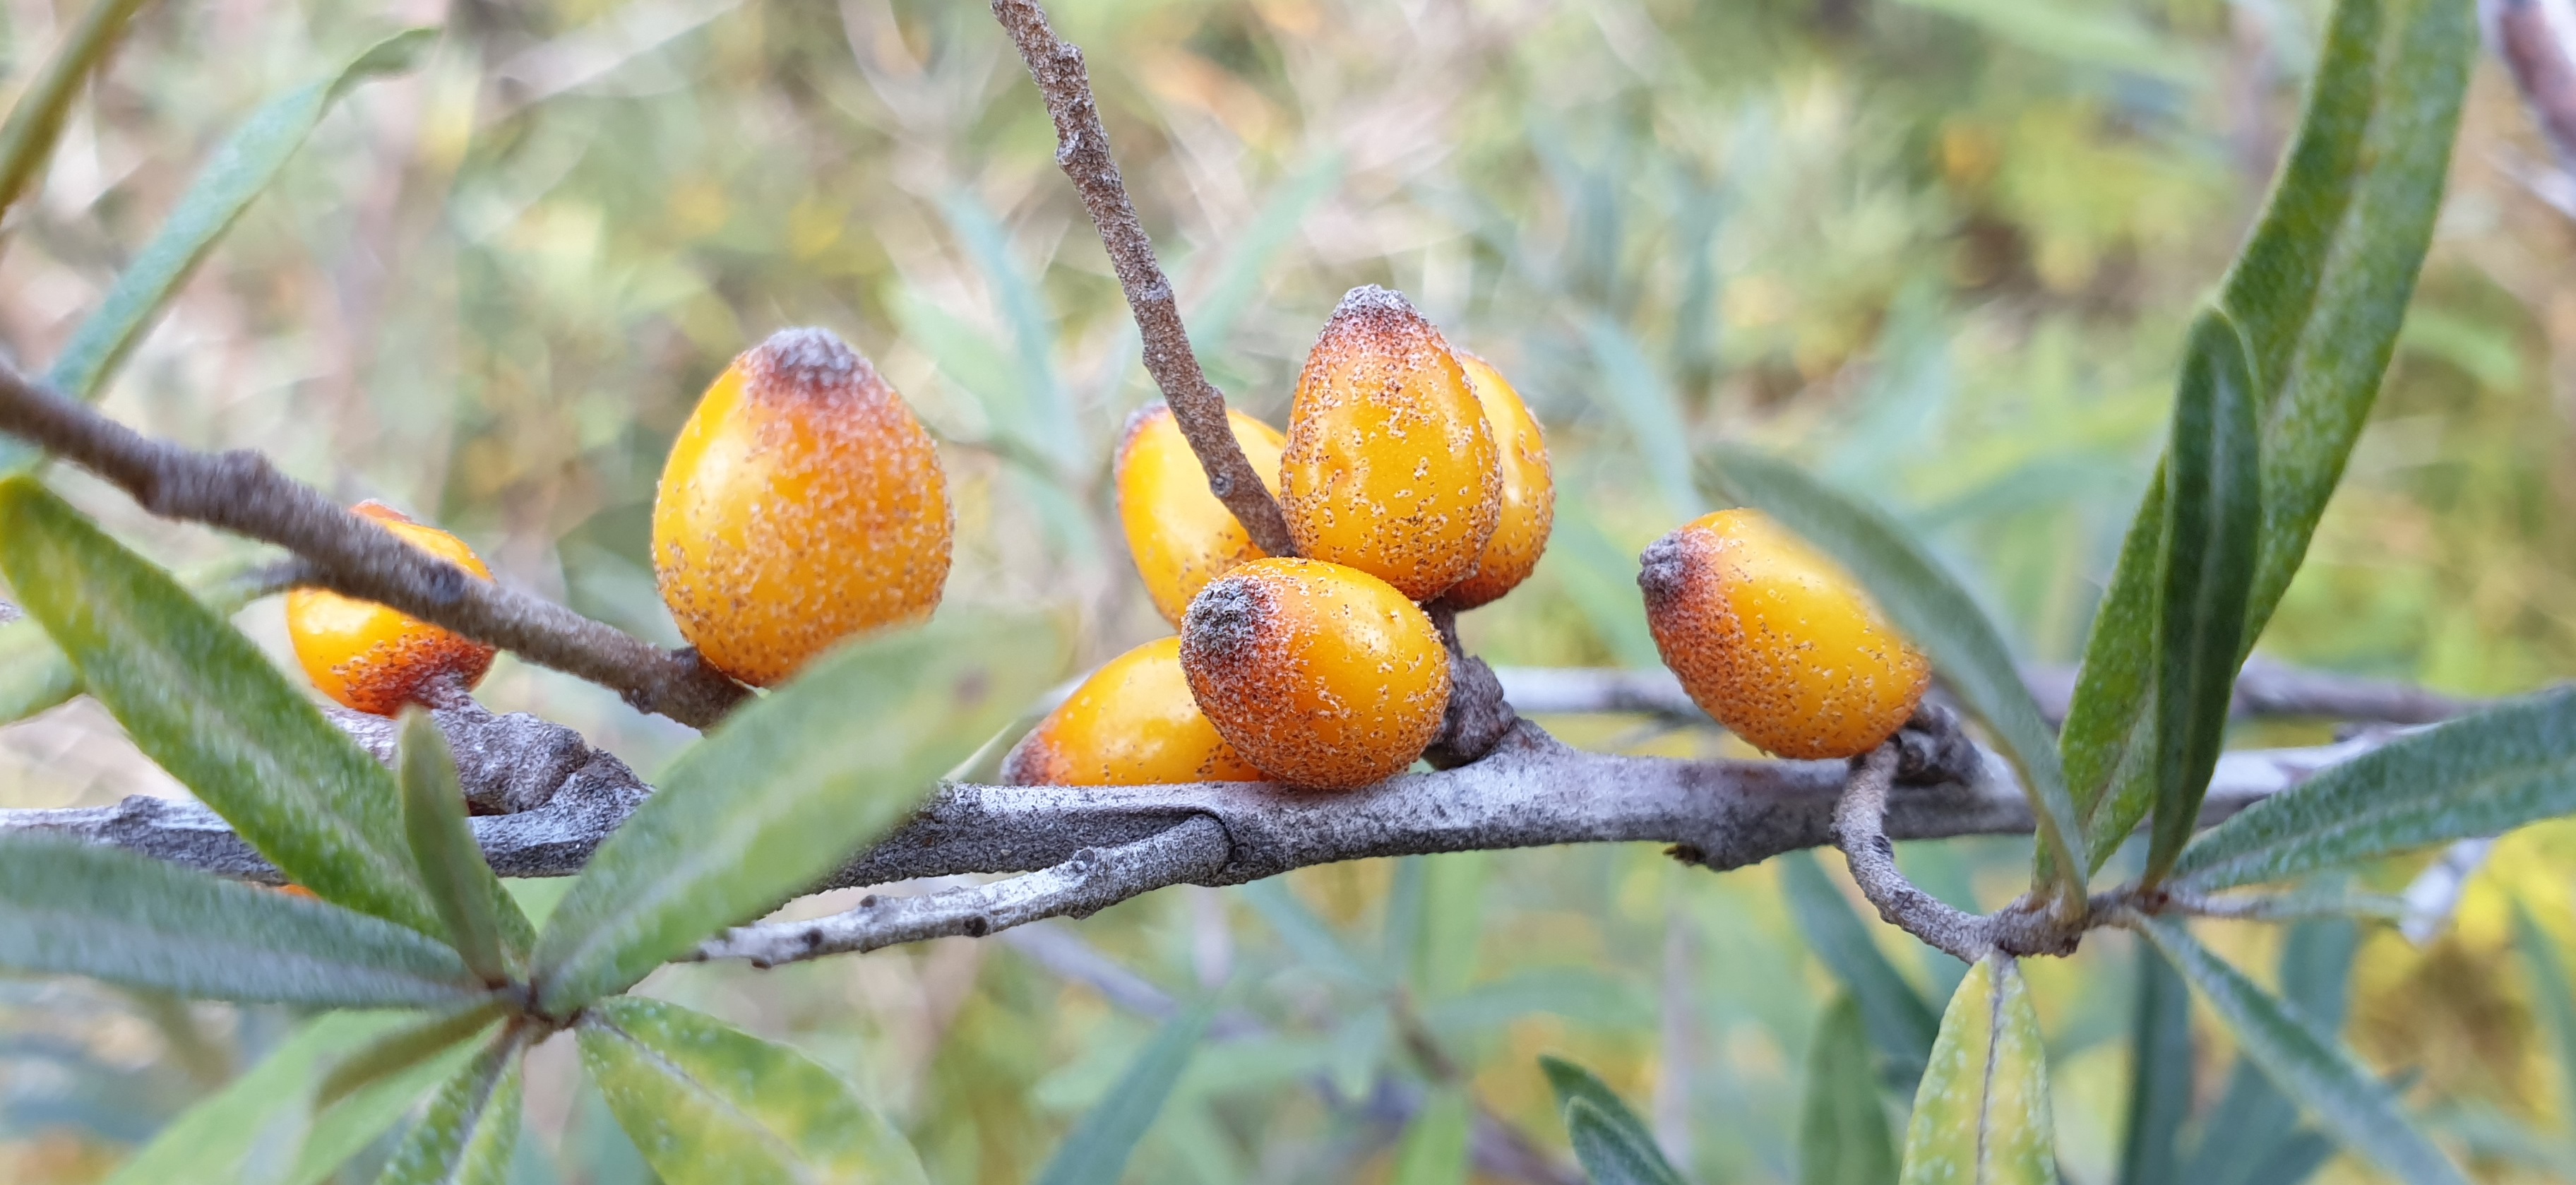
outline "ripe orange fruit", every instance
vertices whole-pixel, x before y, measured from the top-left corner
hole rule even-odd
[[[1145,785],[1205,781],[1259,781],[1264,775],[1235,752],[1199,710],[1181,669],[1179,638],[1169,637],[1137,647],[1104,665],[1014,747],[1003,765],[1002,780],[1011,785]]]
[[[928,618],[939,602],[951,559],[952,515],[936,446],[902,400],[870,363],[826,329],[789,329],[738,357],[712,384],[676,439],[659,483],[653,517],[653,554],[660,590],[684,637],[717,669],[748,684],[769,686],[786,680],[814,657],[851,635]]]
[[[1299,377],[1281,467],[1282,508],[1301,554],[1376,575],[1414,601],[1431,600],[1474,573],[1500,518],[1503,482],[1499,452],[1481,404],[1443,336],[1398,294],[1369,285],[1347,294],[1320,334]]]
[[[1665,661],[1700,707],[1747,741],[1778,756],[1805,759],[1847,758],[1874,749],[1906,722],[1929,686],[1930,664],[1896,632],[1849,574],[1757,510],[1737,509],[1710,514],[1664,536],[1644,552],[1640,578],[1649,624]]]
[[[1234,516],[1209,490],[1206,475],[1167,405],[1155,404],[1130,417],[1117,459],[1115,477],[1121,521],[1136,567],[1158,612],[1177,627],[1190,602],[1209,580],[1241,563],[1265,556]],[[1284,439],[1278,431],[1238,411],[1227,412],[1234,436],[1274,497]]]
[[[1470,609],[1499,599],[1529,576],[1541,558],[1553,526],[1552,471],[1541,427],[1510,383],[1484,359],[1464,350],[1453,351],[1479,400],[1499,451],[1502,482],[1501,507],[1496,530],[1485,546],[1475,573],[1443,594],[1444,601],[1459,609]]]
[[[442,699],[451,680],[458,690],[473,688],[488,671],[496,650],[377,603],[353,599],[322,589],[298,588],[285,597],[288,632],[300,665],[315,685],[333,700],[353,710],[391,716],[407,705]],[[416,523],[390,507],[370,500],[353,508],[354,513],[373,519],[411,546],[457,564],[474,575],[488,580],[491,574],[472,550],[452,534]]]
[[[1391,584],[1356,569],[1309,559],[1267,558],[1246,563],[1209,583],[1189,607],[1180,641],[1179,660],[1198,706],[1235,751],[1276,780],[1303,787],[1335,789],[1369,785],[1408,768],[1441,727],[1450,692],[1449,656],[1428,615]]]

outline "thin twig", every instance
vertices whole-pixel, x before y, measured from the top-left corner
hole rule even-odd
[[[1051,113],[1059,144],[1055,159],[1077,190],[1093,221],[1140,330],[1143,364],[1156,382],[1208,478],[1210,490],[1244,526],[1252,541],[1274,557],[1298,554],[1281,511],[1233,436],[1222,394],[1206,378],[1187,337],[1168,278],[1164,275],[1112,156],[1080,50],[1056,35],[1038,0],[992,0],[992,12],[1016,45]]]
[[[149,438],[0,365],[0,429],[103,476],[157,516],[206,524],[288,548],[308,565],[310,582],[353,597],[378,602],[545,665],[617,690],[634,706],[700,728],[711,726],[749,692],[687,653],[669,653],[563,607],[472,576],[458,566],[403,543],[381,525],[343,509],[317,491],[283,475],[263,456],[248,449],[212,454]]]
[[[1897,867],[1893,844],[1883,828],[1897,764],[1897,747],[1883,745],[1850,762],[1850,776],[1834,814],[1834,843],[1845,855],[1853,879],[1884,920],[1967,963],[1974,963],[1996,948],[1992,920],[1953,908],[1914,886]]]

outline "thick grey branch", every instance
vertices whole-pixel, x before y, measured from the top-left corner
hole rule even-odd
[[[1038,0],[992,0],[992,12],[1016,45],[1051,114],[1059,143],[1055,159],[1077,190],[1094,223],[1140,330],[1143,360],[1207,476],[1211,492],[1230,509],[1256,544],[1275,557],[1298,554],[1280,509],[1233,435],[1222,394],[1206,379],[1184,329],[1170,283],[1162,271],[1112,156],[1080,50],[1056,35]]]
[[[157,516],[199,522],[285,547],[310,565],[310,582],[354,597],[379,602],[544,665],[619,690],[632,705],[702,728],[712,724],[749,692],[687,654],[672,654],[565,608],[469,575],[460,567],[404,544],[382,526],[345,510],[315,490],[283,475],[257,452],[204,453],[144,436],[83,405],[43,388],[8,366],[0,365],[0,429],[103,476]]]

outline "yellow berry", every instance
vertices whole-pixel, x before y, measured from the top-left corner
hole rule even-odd
[[[1205,473],[1168,407],[1157,403],[1131,416],[1116,462],[1116,484],[1120,514],[1130,551],[1154,605],[1165,619],[1178,626],[1190,601],[1208,581],[1237,565],[1267,555],[1250,538],[1234,515],[1209,490]],[[1284,438],[1274,428],[1231,409],[1228,414],[1235,438],[1274,496]]]
[[[438,684],[450,682],[469,689],[483,678],[494,658],[495,650],[382,605],[319,589],[301,588],[287,593],[285,604],[289,636],[300,664],[314,684],[333,700],[353,710],[391,716],[408,705],[439,697]],[[370,500],[353,508],[354,513],[375,520],[409,545],[455,563],[479,578],[489,579],[491,573],[467,545],[449,533],[413,522],[388,506]]]
[[[1496,530],[1485,546],[1476,573],[1444,593],[1444,600],[1458,609],[1471,609],[1499,599],[1529,576],[1541,558],[1553,526],[1553,475],[1541,427],[1510,383],[1484,359],[1464,350],[1453,350],[1481,404],[1500,457],[1502,483],[1501,508]]]
[[[1015,785],[1146,785],[1206,781],[1259,781],[1264,775],[1231,748],[1195,704],[1179,662],[1180,639],[1171,636],[1136,648],[1104,665],[1014,747],[1003,765],[1003,782]]]
[[[1846,758],[1874,749],[1906,722],[1929,686],[1930,664],[1888,624],[1863,590],[1839,567],[1757,510],[1737,509],[1710,514],[1670,533],[1645,550],[1640,578],[1649,623],[1664,660],[1699,706],[1746,741],[1779,756],[1804,759]]]
[[[1301,554],[1374,574],[1417,602],[1431,600],[1474,573],[1501,514],[1501,460],[1482,406],[1442,335],[1398,294],[1370,286],[1351,290],[1327,322],[1299,376],[1281,468],[1282,508]]]
[[[1243,757],[1276,780],[1303,787],[1337,789],[1369,785],[1408,768],[1440,729],[1450,692],[1448,654],[1428,615],[1391,584],[1356,569],[1310,559],[1266,558],[1245,563],[1210,583],[1192,603],[1183,625],[1179,656],[1193,696],[1214,727]]]
[[[853,635],[928,618],[939,602],[951,561],[952,515],[936,446],[903,401],[867,360],[825,329],[790,329],[737,358],[711,385],[673,445],[656,494],[652,548],[660,590],[683,635],[713,667],[749,684],[768,686],[784,681],[815,656]]]

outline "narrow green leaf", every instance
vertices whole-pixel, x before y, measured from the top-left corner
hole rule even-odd
[[[2091,869],[2086,837],[2063,777],[2054,735],[2022,679],[2001,636],[1962,587],[1900,527],[1871,505],[1824,485],[1788,463],[1740,448],[1720,445],[1707,453],[1702,478],[1736,503],[1759,508],[1849,570],[1903,634],[1922,650],[1965,706],[1985,722],[2004,753],[2018,766],[2062,893],[2080,901],[2086,878],[2076,870]]]
[[[1939,1037],[1916,1095],[1904,1145],[1901,1185],[2020,1185],[2057,1181],[2044,1049],[2036,1015],[2015,962],[1995,954],[1979,961],[1962,981],[1945,1011]]]
[[[36,620],[22,618],[0,625],[0,726],[20,721],[64,703],[81,691],[80,679],[70,663]],[[259,568],[243,563],[226,563],[183,575],[182,582],[217,616],[229,619],[255,598],[276,591]]]
[[[1893,1080],[1909,1089],[1923,1071],[1939,1030],[1939,1018],[1917,990],[1901,975],[1872,938],[1867,924],[1834,885],[1813,853],[1799,850],[1780,857],[1787,902],[1810,946],[1851,995],[1871,1041],[1885,1057]]]
[[[1313,207],[1336,188],[1345,174],[1345,156],[1339,149],[1326,151],[1274,187],[1256,217],[1241,233],[1228,236],[1228,251],[1204,297],[1192,304],[1187,321],[1194,349],[1211,355],[1223,353],[1242,314],[1251,307],[1271,262],[1292,239]],[[1218,360],[1212,357],[1203,360],[1212,365]]]
[[[532,975],[543,1011],[565,1018],[590,1001],[623,989],[723,928],[755,918],[809,887],[901,816],[931,785],[1056,678],[1065,660],[1061,636],[1047,618],[959,612],[944,615],[927,627],[854,643],[821,660],[786,687],[740,709],[670,766],[653,796],[601,847],[551,917],[537,944]]]
[[[1240,886],[1239,895],[1282,939],[1305,967],[1332,973],[1356,983],[1380,987],[1392,986],[1379,967],[1357,956],[1343,943],[1330,926],[1291,891],[1283,878],[1273,877]]]
[[[2239,1057],[2179,1179],[2192,1185],[2294,1185],[2315,1171],[2334,1151],[2333,1143],[2301,1124],[2297,1109],[2251,1062]],[[2279,977],[2285,1000],[2322,1032],[2339,1031],[2346,1008],[2348,978],[2359,940],[2358,927],[2345,921],[2311,921],[2289,926],[2279,962]]]
[[[1043,451],[1061,474],[1081,467],[1089,450],[1084,432],[1075,416],[1069,392],[1059,380],[1053,363],[1054,325],[1034,281],[1012,257],[1004,228],[971,192],[959,191],[940,204],[948,223],[983,278],[1008,327],[1018,365],[1015,414],[1027,417],[1022,437]]]
[[[2417,732],[2361,757],[2321,771],[2297,787],[2257,803],[2192,842],[2175,865],[2173,884],[2186,891],[2203,892],[2296,876],[2463,838],[2496,835],[2530,822],[2576,812],[2576,689],[2559,689],[2517,700]]]
[[[1599,1078],[1586,1069],[1559,1058],[1542,1056],[1539,1063],[1551,1085],[1579,1162],[1596,1185],[1684,1185],[1685,1179],[1665,1158],[1646,1123]]]
[[[1799,1185],[1885,1185],[1898,1177],[1897,1155],[1873,1065],[1872,1047],[1859,1000],[1849,993],[1837,995],[1819,1020],[1808,1059],[1806,1091],[1799,1137]]]
[[[434,935],[445,935],[403,836],[393,776],[326,719],[250,640],[190,595],[166,573],[124,548],[31,478],[0,479],[0,572],[73,664],[88,690],[115,716],[139,749],[183,783],[292,880],[330,901]]]
[[[2126,1128],[2119,1167],[2118,1185],[2186,1185],[2180,1171],[2180,1131],[2190,1112],[2193,1071],[2187,988],[2168,965],[2143,947],[2136,952],[2136,991],[2131,1038],[2131,1079]]]
[[[2241,641],[2250,650],[2291,580],[2375,398],[2431,235],[2476,38],[2473,10],[2441,0],[2337,0],[2298,134],[2261,222],[2226,279],[2219,306],[2239,327],[2259,393],[2263,536]],[[2166,480],[2161,472],[2147,491],[2098,613],[2063,738],[2068,776],[2075,800],[2085,811],[2097,866],[2145,816],[2154,793],[2155,621]]]
[[[2468,1180],[2415,1125],[2389,1088],[2360,1066],[2332,1035],[2319,1031],[2300,1011],[2274,997],[2199,945],[2176,918],[2145,918],[2137,930],[2208,1000],[2238,1039],[2244,1055],[2347,1148],[2410,1185],[2463,1185]]]
[[[72,27],[16,101],[0,129],[0,215],[11,209],[41,172],[57,141],[70,106],[84,84],[119,42],[131,18],[147,0],[93,0],[78,24]]]
[[[2254,374],[2262,381],[2264,542],[2250,600],[2245,637],[2257,637],[2292,579],[2368,415],[2402,323],[2439,210],[2468,76],[2479,45],[2475,7],[2442,0],[2337,0],[2300,129],[2263,217],[2225,281],[2219,302],[2244,333]]]
[[[1704,497],[1694,481],[1688,431],[1676,396],[1633,336],[1616,322],[1596,315],[1584,321],[1585,338],[1602,380],[1598,391],[1627,429],[1671,515],[1694,517],[1705,509]]]
[[[862,1101],[844,1079],[800,1052],[752,1037],[702,1014],[659,1001],[622,996],[597,1001],[583,1011],[577,1038],[582,1061],[619,1123],[667,1185],[802,1185],[829,1182],[851,1185],[927,1185],[915,1153],[896,1130]]]
[[[58,393],[84,402],[96,398],[109,377],[196,268],[254,200],[265,191],[333,104],[359,82],[408,69],[439,33],[434,29],[411,29],[370,46],[333,73],[268,101],[218,147],[154,236],[120,276],[98,310],[84,321],[47,372],[46,381]],[[0,453],[0,473],[16,468],[11,459]]]
[[[498,986],[512,980],[513,964],[523,962],[531,940],[531,928],[483,857],[469,824],[454,758],[445,737],[426,711],[407,710],[400,735],[398,771],[405,831],[427,891],[450,940],[469,968],[486,983]]]
[[[1389,1185],[1463,1185],[1468,1180],[1468,1149],[1473,1117],[1472,1099],[1463,1088],[1452,1085],[1431,1090],[1407,1125],[1396,1152]]]
[[[109,1179],[109,1185],[235,1185],[255,1137],[271,1115],[284,1109],[306,1107],[318,1082],[338,1056],[384,1034],[406,1019],[406,1014],[391,1012],[336,1012],[308,1021],[247,1072],[170,1121]]]
[[[1035,1179],[1038,1185],[1116,1185],[1136,1147],[1162,1109],[1199,1046],[1215,1010],[1215,1000],[1208,999],[1166,1022],[1100,1103],[1079,1120]]]
[[[408,1071],[484,1034],[509,1013],[508,1001],[496,997],[423,1018],[381,1036],[335,1062],[316,1088],[316,1105],[327,1107],[372,1085]]]
[[[2210,309],[2193,326],[2173,417],[2165,467],[2167,489],[2158,639],[2156,779],[2153,835],[2143,883],[2157,884],[2195,831],[2199,810],[2224,741],[2237,671],[2246,648],[2241,637],[2262,527],[2254,383],[2237,329],[2223,313]]]
[[[2519,952],[2529,967],[2537,1009],[2550,1035],[2561,1078],[2562,1127],[2576,1140],[2576,990],[2571,987],[2560,945],[2541,929],[2520,899],[2513,902],[2514,931]]]
[[[377,1180],[379,1185],[507,1185],[511,1161],[521,1126],[523,1078],[521,1043],[516,1034],[508,1034],[494,1042],[438,1091],[422,1118],[405,1136]]]
[[[1479,942],[1483,934],[1481,916],[1493,857],[1486,851],[1464,851],[1424,856],[1423,925],[1414,944],[1412,984],[1421,1001],[1434,1004],[1462,993],[1475,978]]]
[[[219,878],[114,849],[44,838],[0,837],[0,966],[31,972],[87,975],[107,982],[198,998],[329,1007],[439,1006],[471,1002],[485,990],[445,945],[425,935],[341,908]]]

